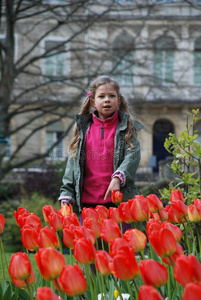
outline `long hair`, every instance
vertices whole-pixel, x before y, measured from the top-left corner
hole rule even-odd
[[[113,86],[117,93],[117,94],[121,101],[119,106],[119,110],[129,114],[128,126],[127,127],[124,140],[129,146],[130,148],[134,147],[132,143],[131,144],[131,139],[135,132],[135,128],[133,122],[132,111],[123,95],[120,93],[120,89],[119,85],[115,80],[108,76],[102,76],[98,77],[90,83],[89,89],[90,97],[88,95],[81,106],[80,115],[88,114],[92,111],[91,99],[94,99],[96,90],[100,85],[109,84]],[[69,148],[69,152],[72,157],[76,156],[80,140],[78,133],[77,125],[75,125],[74,136],[70,143]]]

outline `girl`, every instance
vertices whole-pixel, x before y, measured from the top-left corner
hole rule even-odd
[[[85,207],[91,207],[95,208],[98,205],[104,205],[108,208],[114,204],[111,201],[111,190],[119,190],[123,193],[124,201],[132,199],[137,192],[135,184],[135,176],[140,160],[140,146],[137,137],[137,132],[143,127],[141,123],[135,120],[133,121],[128,113],[128,105],[124,97],[121,95],[118,83],[113,79],[107,76],[101,76],[91,82],[89,92],[82,106],[80,114],[76,116],[76,124],[74,137],[69,145],[70,154],[63,179],[59,201],[61,201],[61,205],[68,204],[74,205],[73,210],[79,212]],[[95,109],[90,113],[91,107]]]

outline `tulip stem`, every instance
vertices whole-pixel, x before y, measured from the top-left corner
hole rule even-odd
[[[201,254],[201,239],[200,238],[199,227],[197,223],[194,225],[196,225],[197,239],[198,237],[199,250],[200,256]],[[200,259],[200,257],[197,258]]]
[[[190,241],[189,240],[188,233],[185,223],[183,223],[184,228],[185,230],[187,243],[188,251],[189,254],[192,252],[191,249]]]
[[[181,292],[179,283],[176,281],[176,284],[179,295],[179,300],[182,300]]]
[[[95,300],[97,296],[97,287],[95,275],[95,270],[93,268],[92,264],[90,264],[90,268],[93,279],[94,284],[94,288]]]
[[[26,284],[30,297],[31,300],[33,300],[33,295],[32,295],[30,287],[27,281],[27,279],[25,279]]]
[[[68,249],[70,250],[70,265],[72,266],[73,265],[72,260],[72,249]]]
[[[121,293],[121,291],[119,287],[116,279],[114,275],[111,274],[111,275],[113,279],[118,292],[121,300],[123,300]]]
[[[122,235],[123,233],[122,223],[118,224],[120,225],[120,228]]]
[[[92,299],[94,299],[93,294],[93,289],[91,280],[89,272],[88,265],[86,264],[84,264],[85,271],[87,279],[87,283],[88,283],[90,287],[90,291]]]
[[[190,228],[191,233],[193,241],[193,243],[196,255],[198,257],[197,247],[196,246],[194,234],[191,226],[185,216],[185,219],[187,223],[187,224]]]
[[[163,223],[163,220],[161,216],[160,211],[158,211],[159,216],[162,223]]]
[[[61,253],[62,254],[63,254],[62,243],[62,239],[60,237],[59,232],[60,231],[56,232],[59,242],[59,250]]]
[[[63,293],[61,289],[59,284],[58,279],[55,279],[58,289],[59,289],[60,296],[63,300]]]
[[[104,248],[104,243],[103,239],[101,239],[102,249],[102,250],[106,250]]]
[[[167,284],[168,288],[168,300],[171,300],[171,285],[170,272],[171,270],[169,265],[168,267],[168,280]]]
[[[133,300],[133,295],[132,290],[130,284],[130,282],[129,281],[125,282],[127,283],[128,293],[129,291],[130,297],[130,298],[128,299]]]
[[[1,246],[0,244],[1,258],[2,268],[3,274],[3,278],[5,278],[4,270],[3,261],[3,255],[4,257],[4,258],[7,270],[8,272],[8,269],[9,269],[7,260],[4,249],[2,239],[0,236],[0,240]],[[8,277],[11,289],[11,292],[13,292],[13,289],[11,279],[9,273],[8,273]]]

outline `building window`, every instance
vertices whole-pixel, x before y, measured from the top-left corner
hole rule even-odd
[[[195,41],[194,52],[194,84],[197,85],[201,85],[201,37],[200,37]]]
[[[113,45],[113,74],[115,78],[120,84],[131,85],[133,84],[133,80],[134,60],[134,52],[133,39],[131,35],[125,34],[126,35],[121,35],[116,38]]]
[[[52,145],[60,139],[63,133],[64,129],[62,122],[55,122],[54,124],[47,126],[46,131],[46,151],[52,147]],[[64,143],[63,139],[62,139],[57,146],[54,147],[51,151],[49,155],[49,158],[54,159],[61,159],[65,157],[64,148]]]
[[[3,64],[2,65],[2,61],[3,59],[5,54],[4,53],[3,46],[2,48],[1,44],[3,44],[5,40],[5,37],[4,36],[0,36],[0,51],[1,51],[0,56],[0,79],[1,81],[2,71],[1,69]]]
[[[45,43],[45,52],[47,52],[48,51],[46,60],[45,61],[45,74],[49,80],[52,78],[58,78],[64,76],[64,60],[65,54],[64,56],[65,46],[60,44],[63,42],[59,41],[51,40],[46,40]]]
[[[174,62],[175,48],[176,50],[174,39],[171,37],[160,37],[155,41],[154,46],[154,83],[160,85],[170,85],[174,83]]]
[[[197,122],[194,127],[194,131],[198,131],[196,132],[198,136],[196,137],[196,141],[198,141],[201,145],[201,122]]]
[[[6,149],[5,156],[10,156],[11,154],[11,138],[10,137],[6,137],[5,139],[7,143]]]

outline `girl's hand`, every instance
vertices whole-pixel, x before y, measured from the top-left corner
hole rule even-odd
[[[104,199],[105,201],[110,194],[111,194],[112,190],[120,190],[120,179],[118,177],[114,177],[111,181],[104,197]]]

